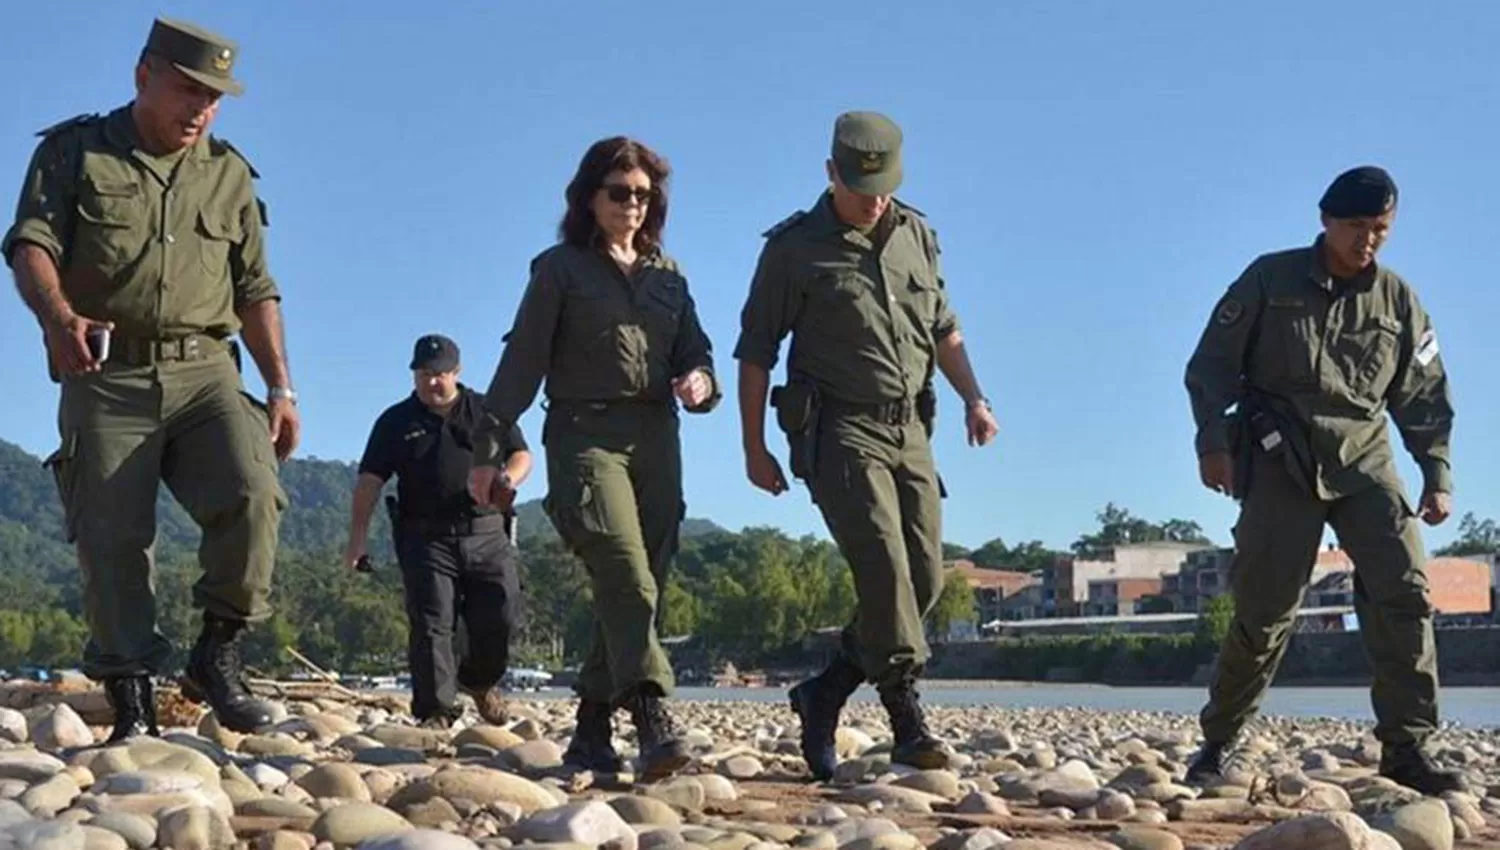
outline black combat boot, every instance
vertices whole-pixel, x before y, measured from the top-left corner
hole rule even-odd
[[[1417,744],[1402,745],[1383,745],[1379,774],[1427,796],[1438,796],[1451,792],[1462,792],[1466,790],[1466,784],[1460,774],[1438,768],[1424,750]]]
[[[682,741],[672,718],[666,710],[661,697],[653,685],[644,685],[634,689],[624,700],[637,731],[641,779],[650,782],[666,778],[688,764],[691,760],[686,744]]]
[[[613,746],[612,711],[608,703],[581,699],[576,712],[576,727],[568,747],[563,757],[564,764],[576,768],[606,774],[618,774],[622,768],[622,761]]]
[[[133,737],[142,736],[160,737],[157,721],[152,682],[146,675],[104,679],[105,693],[114,712],[114,727],[105,745],[112,745]]]
[[[1223,779],[1223,771],[1230,744],[1226,742],[1212,741],[1205,741],[1201,748],[1186,770],[1184,782],[1191,786],[1200,786],[1217,782]]]
[[[953,752],[949,747],[929,732],[920,706],[914,680],[904,677],[896,683],[879,688],[880,698],[888,714],[892,727],[894,742],[890,757],[891,761],[923,769],[944,769],[949,767]]]
[[[863,671],[842,656],[838,656],[822,672],[792,688],[789,694],[792,709],[801,721],[801,751],[814,781],[826,781],[832,778],[837,765],[836,734],[842,708],[864,680]]]
[[[271,723],[272,715],[268,704],[252,697],[240,660],[237,639],[245,625],[243,621],[225,619],[205,613],[203,629],[191,651],[189,661],[182,680],[182,693],[187,699],[198,703],[207,702],[214,712],[220,725],[227,729],[244,734],[250,734]]]

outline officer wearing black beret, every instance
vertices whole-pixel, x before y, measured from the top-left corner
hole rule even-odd
[[[1187,368],[1186,382],[1196,423],[1201,478],[1207,486],[1241,501],[1230,581],[1236,609],[1201,718],[1206,744],[1187,772],[1189,782],[1202,783],[1219,776],[1228,748],[1255,713],[1278,669],[1327,524],[1355,563],[1355,610],[1374,673],[1372,697],[1382,749],[1381,775],[1433,796],[1462,787],[1458,775],[1436,769],[1423,747],[1438,725],[1436,650],[1418,518],[1435,526],[1452,512],[1450,446],[1453,410],[1436,331],[1411,286],[1375,258],[1391,231],[1399,198],[1393,179],[1381,168],[1366,165],[1338,175],[1319,201],[1323,230],[1312,246],[1259,256],[1217,303]],[[1397,472],[1387,424],[1389,416],[1424,477],[1420,499],[1414,507]]]

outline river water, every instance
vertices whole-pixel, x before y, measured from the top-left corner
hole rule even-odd
[[[998,685],[946,685],[929,681],[919,687],[924,703],[940,706],[1014,708],[1078,708],[1108,711],[1134,710],[1197,714],[1205,699],[1206,689],[1189,687],[1114,687],[1098,685],[1009,683]],[[1268,694],[1261,710],[1268,715],[1335,718],[1374,721],[1368,687],[1273,687]],[[1454,687],[1440,691],[1441,720],[1469,727],[1491,727],[1500,735],[1500,687]],[[724,701],[784,701],[785,689],[773,687],[752,688],[679,687],[676,697],[687,700]],[[534,695],[543,698],[568,698],[572,693],[566,688],[549,688]],[[874,689],[865,687],[856,694],[855,700],[875,700]]]

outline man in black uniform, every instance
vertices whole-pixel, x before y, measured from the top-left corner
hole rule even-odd
[[[482,395],[459,383],[459,347],[449,338],[434,334],[417,339],[411,363],[416,391],[383,412],[374,425],[360,464],[354,495],[346,565],[355,568],[365,556],[369,524],[383,486],[393,473],[397,478],[397,509],[393,512],[396,549],[402,572],[410,628],[409,659],[413,691],[412,714],[427,727],[446,728],[463,713],[456,700],[459,689],[473,697],[485,722],[502,723],[507,717],[499,683],[507,668],[511,635],[518,628],[522,606],[516,549],[510,537],[515,490],[530,472],[533,459],[518,427],[512,426],[497,489],[504,490],[500,508],[476,506],[466,487],[473,453],[472,436],[485,414]],[[467,637],[456,664],[454,638],[460,617]]]

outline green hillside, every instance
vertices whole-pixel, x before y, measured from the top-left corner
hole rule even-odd
[[[348,572],[337,565],[346,539],[355,464],[315,459],[292,459],[281,468],[281,480],[291,504],[283,519],[273,602],[277,613],[271,622],[255,630],[248,651],[251,661],[267,669],[284,669],[288,660],[279,647],[291,645],[321,664],[338,669],[387,669],[403,663],[405,624],[399,570],[394,561],[387,518],[378,510],[369,545],[379,569],[371,577]],[[83,638],[79,580],[71,546],[62,539],[62,515],[52,478],[41,459],[8,442],[0,441],[0,667],[29,663],[76,665]],[[586,583],[577,561],[563,550],[537,499],[518,505],[518,534],[531,617],[521,656],[557,663],[582,651],[588,629]],[[157,579],[161,628],[181,648],[196,634],[197,614],[189,602],[197,571],[194,555],[200,535],[195,524],[164,488],[158,498]],[[685,549],[698,537],[736,538],[709,520],[689,518],[682,529]]]

